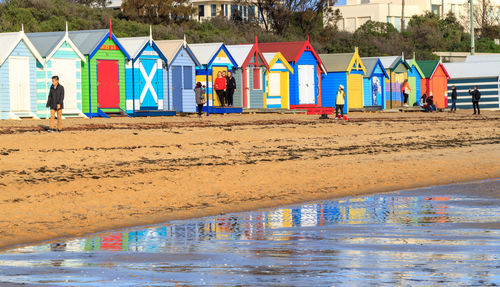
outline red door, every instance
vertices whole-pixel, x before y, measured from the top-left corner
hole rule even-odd
[[[120,108],[119,97],[119,64],[118,60],[97,60],[97,74],[98,96],[98,108]]]

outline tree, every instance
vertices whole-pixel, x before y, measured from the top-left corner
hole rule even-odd
[[[195,13],[195,9],[190,4],[190,0],[127,0],[122,3],[122,11],[125,16],[132,20],[139,21],[150,24],[155,24],[187,21]]]

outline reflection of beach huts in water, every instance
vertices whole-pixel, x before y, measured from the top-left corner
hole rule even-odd
[[[44,63],[42,57],[23,31],[12,33],[0,33],[0,41],[3,47],[0,51],[0,119],[18,119],[26,117],[37,118],[36,112],[37,110],[37,90],[36,71],[37,62]]]
[[[185,40],[171,40],[155,41],[156,45],[158,46],[168,61],[168,64],[165,68],[163,74],[165,105],[165,110],[175,110],[178,112],[187,112],[191,113],[196,112],[196,104],[194,90],[196,67],[200,65],[198,60]],[[206,85],[206,80],[201,82]]]
[[[379,58],[385,69],[389,77],[386,81],[386,88],[385,107],[390,108],[402,106],[403,102],[403,97],[401,89],[404,82],[408,77],[408,70],[411,68],[402,56],[389,56],[387,57],[381,57]]]
[[[231,71],[238,68],[238,65],[226,47],[223,43],[208,43],[204,44],[194,44],[190,45],[191,49],[201,65],[202,66],[196,68],[196,82],[206,83],[208,100],[204,109],[211,113],[242,113],[242,108],[230,108],[226,107],[222,108],[218,97],[213,88],[215,80],[217,77],[218,72]]]
[[[408,101],[409,106],[413,106],[415,103],[419,104],[421,97],[421,82],[424,77],[425,77],[423,72],[420,68],[414,56],[413,60],[408,61],[409,66],[410,64],[410,69],[408,72],[408,81],[411,91],[409,96]]]
[[[52,32],[32,33],[26,34],[40,53],[44,60],[44,63],[37,62],[37,107],[36,111],[39,118],[44,118],[48,116],[46,104],[50,88],[52,84],[51,76],[58,76],[60,84],[64,87],[65,92],[63,116],[85,116],[82,111],[81,63],[86,61],[84,56],[70,39],[68,31],[64,32]]]
[[[366,70],[358,53],[358,49],[356,48],[354,53],[332,54],[319,54],[327,73],[322,75],[323,105],[325,107],[335,107],[337,93],[339,85],[344,86],[346,97],[346,103],[344,106],[344,112],[346,113],[351,109],[359,109],[363,108],[363,77],[366,73]]]
[[[423,73],[425,78],[421,80],[422,85],[421,90],[421,95],[426,94],[428,96],[432,95],[434,99],[434,104],[437,108],[442,109],[448,107],[447,84],[449,77],[448,73],[441,62],[437,60],[430,60],[426,61],[417,61],[418,64]]]
[[[472,109],[472,98],[468,91],[476,85],[481,93],[480,105],[481,109],[500,109],[500,58],[498,58],[498,62],[479,62],[445,63],[444,65],[451,78],[448,82],[448,101],[451,102],[451,86],[455,85],[457,92],[457,109]]]
[[[259,44],[247,44],[245,45],[233,45],[227,46],[227,48],[235,60],[239,68],[233,71],[233,76],[236,81],[237,88],[233,97],[235,106],[240,106],[246,108],[264,108],[264,77],[265,71],[269,68],[262,54],[259,50]]]
[[[308,39],[307,41],[295,42],[258,43],[261,53],[273,53],[280,52],[286,59],[293,69],[294,73],[290,75],[289,89],[290,93],[290,100],[289,104],[291,109],[306,109],[311,114],[318,110],[322,114],[321,78],[321,74],[326,72],[321,61]]]
[[[382,63],[379,58],[361,58],[366,70],[363,80],[363,87],[364,107],[378,107],[384,109],[386,108],[386,81],[389,77]]]
[[[263,55],[269,66],[265,76],[265,87],[264,108],[275,108],[290,109],[290,87],[289,82],[290,76],[294,73],[293,69],[280,52],[274,53],[264,53]]]
[[[129,55],[114,35],[111,30],[70,31],[69,34],[71,39],[86,58],[86,62],[82,62],[82,110],[86,115],[91,117],[95,116],[108,117],[108,113],[115,114],[125,114],[126,106],[125,73],[125,68],[126,60],[130,60]]]
[[[125,70],[126,92],[126,112],[131,115],[136,116],[165,115],[175,115],[175,113],[165,113],[164,102],[166,97],[164,93],[163,70],[163,66],[167,64],[167,60],[155,43],[151,37],[144,37],[122,38],[118,39],[132,59],[127,61]]]

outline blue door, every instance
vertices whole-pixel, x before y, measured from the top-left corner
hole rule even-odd
[[[182,111],[183,109],[183,99],[182,95],[183,91],[183,87],[182,66],[172,66],[172,92],[174,105],[174,109],[177,111]]]
[[[143,59],[139,61],[140,79],[140,90],[140,110],[158,110],[158,82],[157,61],[152,59],[151,60]]]

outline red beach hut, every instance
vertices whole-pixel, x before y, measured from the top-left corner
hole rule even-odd
[[[417,61],[417,63],[421,69],[423,73],[425,78],[421,78],[421,96],[425,93],[428,97],[432,94],[434,99],[434,103],[437,108],[442,109],[448,107],[447,87],[450,77],[444,66],[440,61],[436,60],[429,60],[427,61]]]

